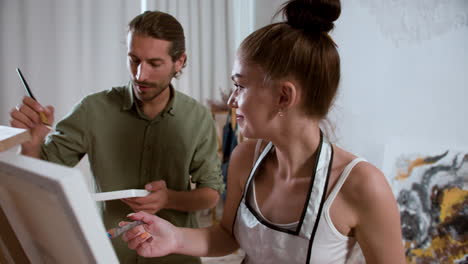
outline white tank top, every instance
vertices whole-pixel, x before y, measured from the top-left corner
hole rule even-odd
[[[325,138],[321,144],[321,153],[317,160],[315,176],[306,212],[321,211],[319,215],[313,216],[308,213],[298,222],[280,225],[271,222],[263,216],[257,205],[254,189],[253,179],[256,169],[266,155],[273,148],[271,143],[264,149],[256,163],[246,184],[242,201],[238,209],[233,230],[240,245],[246,252],[246,257],[242,263],[327,263],[334,264],[347,263],[355,255],[361,253],[355,239],[342,235],[334,226],[328,213],[331,205],[353,167],[364,159],[358,158],[347,165],[327,199],[320,201],[320,197],[324,196],[323,190],[317,190],[321,188],[326,189],[329,168],[331,164],[332,147]],[[250,205],[246,205],[246,199]],[[298,225],[302,222],[302,226]]]
[[[314,244],[312,248],[312,256],[311,263],[338,264],[344,263],[351,264],[356,264],[364,258],[358,257],[362,254],[359,246],[355,238],[349,237],[342,234],[337,230],[332,221],[330,215],[330,208],[338,193],[355,165],[362,161],[366,161],[362,158],[356,158],[347,165],[342,173],[333,189],[327,198],[321,215],[316,235]]]

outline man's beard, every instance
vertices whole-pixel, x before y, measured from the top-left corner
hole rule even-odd
[[[153,100],[156,98],[167,89],[170,85],[172,78],[175,74],[175,70],[174,68],[171,74],[171,77],[166,80],[162,81],[159,83],[145,82],[141,82],[133,80],[133,85],[150,87],[151,88],[149,92],[147,93],[140,91],[141,92],[135,94],[140,101],[144,102],[148,102]]]
[[[170,82],[161,83],[159,84],[143,82],[135,82],[134,80],[133,85],[150,87],[151,89],[154,93],[149,93],[141,92],[137,94],[138,99],[142,101],[151,101],[156,98],[169,87],[170,83]]]

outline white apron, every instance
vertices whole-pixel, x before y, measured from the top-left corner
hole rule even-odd
[[[233,228],[235,236],[241,248],[245,251],[246,255],[243,263],[248,264],[273,263],[310,263],[312,246],[325,199],[329,176],[331,168],[333,154],[333,150],[331,145],[321,133],[321,139],[318,148],[319,152],[315,164],[315,169],[312,173],[312,179],[303,213],[296,230],[292,231],[275,226],[263,220],[246,202],[246,196],[257,169],[265,157],[269,152],[273,146],[271,142],[267,145],[257,160],[251,172],[246,184],[241,202],[237,210]]]

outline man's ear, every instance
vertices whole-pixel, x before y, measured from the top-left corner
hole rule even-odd
[[[176,72],[179,72],[183,67],[186,61],[187,55],[186,57],[186,53],[183,53],[175,62],[175,68]]]
[[[287,81],[285,81],[280,83],[279,90],[279,102],[278,100],[279,108],[283,111],[288,111],[288,109],[292,108],[294,105],[298,103],[298,88],[293,82]]]

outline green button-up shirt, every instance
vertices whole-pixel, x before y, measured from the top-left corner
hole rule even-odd
[[[193,99],[171,88],[171,99],[167,106],[158,116],[151,120],[141,112],[134,97],[131,85],[123,87],[115,87],[109,90],[90,95],[81,100],[65,118],[58,122],[54,133],[48,136],[41,153],[43,159],[69,166],[75,166],[85,154],[88,154],[91,167],[98,188],[103,192],[127,189],[143,189],[146,183],[164,179],[168,188],[177,191],[190,191],[192,181],[198,187],[210,187],[221,193],[224,187],[222,180],[217,153],[216,132],[213,119],[208,109]],[[137,257],[120,239],[114,239],[113,243],[121,263],[197,263],[197,259],[191,259],[178,255],[173,255],[165,258],[149,259],[136,261]],[[118,222],[124,220],[131,209],[119,200],[105,202],[103,214],[104,222],[107,229],[117,226]],[[163,209],[156,214],[177,226],[197,227],[198,223],[194,213]]]

